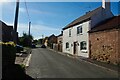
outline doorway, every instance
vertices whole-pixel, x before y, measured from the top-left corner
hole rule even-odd
[[[77,55],[77,42],[74,42],[74,48],[73,46],[74,51],[73,49],[74,52],[72,53],[75,55]]]

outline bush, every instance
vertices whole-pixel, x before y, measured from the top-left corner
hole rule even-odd
[[[7,42],[3,43],[5,42],[0,42],[0,46],[2,46],[2,63],[3,67],[7,66],[8,65],[14,64],[15,63],[16,51],[15,46],[16,46],[14,42]]]
[[[25,65],[24,64],[20,64],[21,68],[25,71]]]

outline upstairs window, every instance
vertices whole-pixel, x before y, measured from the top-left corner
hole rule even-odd
[[[66,49],[69,48],[69,43],[67,41],[66,45]]]
[[[78,26],[80,27],[77,27],[77,34],[83,33],[82,32],[82,26]]]
[[[80,41],[80,50],[86,50],[87,49],[87,45],[86,41],[82,41],[81,43]]]
[[[71,37],[71,29],[69,29],[69,37]]]

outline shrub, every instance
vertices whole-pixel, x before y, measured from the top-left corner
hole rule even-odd
[[[16,51],[15,46],[16,46],[14,42],[0,42],[0,46],[2,46],[2,63],[3,67],[9,65],[14,64],[15,63]]]
[[[20,64],[21,68],[25,71],[25,65],[24,64]]]

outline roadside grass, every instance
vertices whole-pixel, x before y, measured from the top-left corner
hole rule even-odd
[[[25,65],[23,64],[17,64],[20,65],[20,66],[25,72]]]

